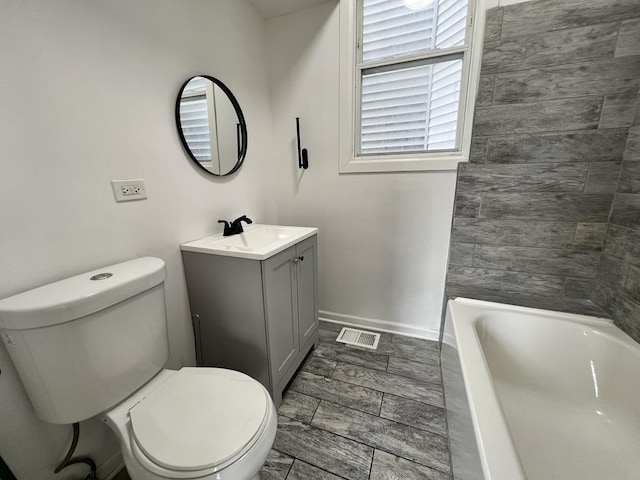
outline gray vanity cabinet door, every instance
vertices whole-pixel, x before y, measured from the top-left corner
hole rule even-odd
[[[297,283],[298,305],[299,329],[299,341],[302,348],[313,335],[318,325],[318,310],[316,302],[317,296],[317,244],[316,235],[299,243],[296,247],[298,259],[297,265]]]
[[[273,386],[277,385],[280,379],[287,371],[296,359],[299,349],[296,276],[296,266],[293,260],[297,259],[295,246],[284,251],[262,262],[264,298],[269,347],[270,365]]]

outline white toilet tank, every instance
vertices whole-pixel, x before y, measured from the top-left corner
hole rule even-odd
[[[163,259],[144,257],[99,269],[0,300],[0,335],[15,365],[38,416],[48,422],[66,424],[82,421],[114,406],[144,384],[163,368],[169,354],[164,293],[165,265]]]

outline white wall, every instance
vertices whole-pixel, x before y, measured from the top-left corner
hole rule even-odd
[[[153,255],[166,259],[168,271],[166,286],[171,342],[171,368],[194,363],[188,304],[178,244],[219,231],[216,220],[247,214],[259,222],[320,226],[320,305],[325,316],[367,324],[371,319],[386,322],[373,325],[433,336],[439,324],[455,176],[453,172],[397,174],[338,175],[338,7],[333,1],[265,23],[246,2],[238,0],[141,0],[43,1],[33,0],[0,0],[0,298],[68,276],[138,256]],[[189,76],[202,73],[214,75],[229,85],[242,106],[248,124],[249,150],[244,167],[232,178],[214,179],[190,164],[178,141],[172,112],[178,88]],[[0,345],[0,454],[20,479],[48,479],[69,445],[71,427],[45,424],[35,416],[5,348]],[[102,465],[119,449],[111,432],[98,422],[84,422],[79,453],[89,453]],[[145,178],[149,200],[115,205],[110,179]],[[309,149],[311,168],[303,173],[295,167],[295,115],[302,116],[303,144]],[[84,467],[72,467],[54,478],[78,478]],[[271,127],[268,80],[272,83],[271,95],[275,132]],[[270,47],[268,79],[265,43]]]
[[[339,38],[339,9],[337,1],[330,1],[315,7],[270,20],[267,24],[272,105],[281,189],[277,215],[282,224],[319,226],[320,309],[323,317],[436,338],[440,322],[456,172],[419,172],[396,174],[338,174]],[[295,116],[301,116],[302,144],[309,150],[310,166],[307,171],[298,170],[295,147]]]
[[[78,273],[139,256],[152,255],[166,259],[168,272],[166,286],[172,368],[194,363],[193,339],[178,244],[220,231],[216,220],[247,214],[260,222],[277,222],[275,206],[268,192],[272,170],[269,93],[264,50],[266,30],[264,21],[247,2],[235,0],[193,0],[184,3],[171,0],[108,0],[76,1],[0,0],[0,245],[0,298]],[[204,174],[189,162],[180,145],[174,121],[174,99],[183,80],[202,72],[222,79],[235,93],[247,119],[250,145],[246,161],[238,175],[220,181]],[[71,427],[44,424],[35,415],[3,345],[0,349],[0,454],[19,479],[49,479],[69,446]],[[82,423],[79,453],[90,453],[100,465],[119,449],[108,428],[95,421]],[[109,180],[145,178],[149,198],[145,201],[115,204]],[[54,478],[80,478],[83,467],[74,467]]]

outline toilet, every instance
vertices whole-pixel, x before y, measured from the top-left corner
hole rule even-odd
[[[166,274],[164,260],[151,257],[143,257],[83,274],[0,300],[0,335],[14,363],[38,417],[45,421],[58,424],[71,424],[97,416],[109,426],[118,439],[129,475],[134,480],[192,479],[243,480],[256,479],[275,439],[277,422],[274,404],[263,385],[243,373],[219,368],[183,368],[177,371],[163,368],[169,357],[169,351],[164,289]]]

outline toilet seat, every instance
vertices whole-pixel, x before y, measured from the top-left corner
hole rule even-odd
[[[198,471],[216,471],[232,463],[250,449],[264,429],[269,417],[270,398],[261,384],[244,374],[235,371],[211,368],[184,368],[150,392],[129,411],[132,445],[135,456],[144,464],[152,463],[163,469],[186,474]]]

